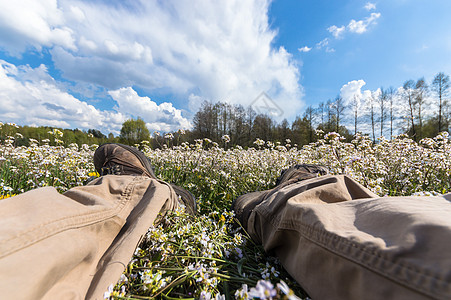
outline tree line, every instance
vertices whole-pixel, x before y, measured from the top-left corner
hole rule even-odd
[[[332,108],[337,116],[343,115],[343,112],[349,111],[347,117],[348,125],[353,124],[353,133],[362,132],[371,136],[374,142],[378,136],[384,136],[391,139],[395,134],[406,133],[413,139],[417,141],[425,137],[432,137],[443,131],[450,131],[451,111],[448,104],[448,98],[450,94],[450,77],[441,71],[433,79],[429,86],[423,77],[417,80],[408,80],[404,82],[403,86],[397,89],[390,87],[386,89],[382,87],[375,91],[366,91],[365,98],[361,99],[355,95],[345,103],[340,95],[333,101],[329,101],[325,104],[320,104],[319,110]]]
[[[341,94],[334,99],[319,103],[316,107],[308,106],[302,116],[297,116],[291,124],[285,119],[278,123],[267,115],[257,113],[253,108],[221,102],[213,103],[205,101],[193,117],[193,129],[161,134],[155,133],[152,137],[144,121],[140,118],[124,121],[119,137],[111,133],[107,136],[95,128],[84,131],[77,129],[64,129],[52,127],[41,127],[19,126],[12,123],[0,124],[0,140],[4,142],[8,140],[18,146],[30,144],[30,138],[53,145],[59,142],[66,145],[73,143],[82,144],[101,144],[109,142],[133,145],[147,140],[150,147],[155,148],[179,144],[183,142],[193,143],[197,139],[207,138],[227,148],[233,146],[252,147],[256,139],[284,144],[288,141],[292,145],[301,146],[318,140],[317,132],[336,132],[349,140],[357,133],[369,135],[375,143],[380,135],[390,139],[396,134],[404,133],[417,141],[425,137],[432,137],[443,131],[450,132],[451,112],[448,102],[450,94],[450,77],[440,71],[429,84],[423,79],[405,81],[402,87],[395,89],[391,87],[357,93],[345,99]],[[55,128],[63,134],[57,139],[54,134]]]
[[[256,137],[265,140],[284,142],[287,138],[294,144],[301,146],[317,140],[316,130],[321,130],[325,132],[337,132],[349,140],[357,133],[366,134],[370,136],[375,143],[380,135],[390,139],[395,135],[402,133],[407,134],[416,141],[426,137],[434,137],[440,132],[445,131],[450,132],[451,118],[451,111],[448,104],[448,99],[450,95],[450,77],[441,71],[435,76],[429,85],[423,77],[417,80],[408,80],[398,89],[381,87],[375,91],[365,91],[363,95],[357,93],[345,100],[341,94],[334,99],[319,103],[316,107],[308,106],[302,116],[297,116],[291,124],[285,119],[279,124],[266,115],[258,114],[250,107],[245,109],[240,105],[204,102],[192,121],[194,126],[191,132],[191,139],[206,137],[219,143],[222,136],[227,135],[230,139],[230,145],[251,146]]]
[[[89,129],[86,131],[78,129],[65,129],[47,126],[34,127],[30,126],[20,126],[14,123],[0,123],[0,141],[3,143],[8,142],[16,146],[29,146],[32,141],[35,140],[40,143],[47,143],[50,145],[62,144],[66,146],[75,143],[79,145],[86,144],[102,144],[108,142],[119,142],[119,138],[110,133],[108,136],[105,135],[97,129]]]

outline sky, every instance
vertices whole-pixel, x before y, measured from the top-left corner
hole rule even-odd
[[[370,1],[348,0],[261,0],[175,1],[77,0],[0,0],[0,121],[33,126],[55,126],[65,128],[98,129],[105,133],[119,134],[122,123],[127,119],[141,117],[151,131],[165,132],[191,128],[193,117],[203,101],[221,101],[253,108],[259,112],[268,113],[278,122],[285,118],[292,121],[309,106],[315,106],[341,94],[365,95],[382,87],[400,87],[406,80],[424,77],[429,84],[438,72],[451,73],[451,0],[390,0]]]

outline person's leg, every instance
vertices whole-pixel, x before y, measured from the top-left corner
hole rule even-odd
[[[178,197],[170,185],[151,177],[143,171],[149,168],[133,158],[137,153],[130,155],[129,149],[121,148],[105,154],[101,159],[101,168],[113,170],[122,175],[108,175],[100,177],[86,186],[74,188],[62,195],[50,187],[35,190],[0,201],[0,289],[2,298],[15,299],[86,299],[103,299],[103,294],[109,285],[116,283],[132,255],[141,237],[154,222],[159,213],[179,207]],[[127,170],[115,167],[121,164],[115,158],[124,158],[127,154]],[[136,174],[131,175],[135,165]],[[143,158],[140,153],[138,158]]]
[[[451,205],[446,199],[436,197],[390,197],[380,198],[347,176],[327,176],[286,184],[282,183],[273,190],[243,195],[235,201],[234,208],[239,218],[254,240],[262,244],[265,250],[278,256],[285,268],[314,299],[419,299],[426,298],[449,299],[451,295]]]

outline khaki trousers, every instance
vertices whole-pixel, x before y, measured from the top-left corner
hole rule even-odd
[[[313,299],[451,299],[451,215],[450,194],[445,195],[448,199],[440,197],[379,197],[347,176],[333,176],[329,175],[276,187],[268,191],[246,194],[237,199],[235,209],[238,214],[244,209],[253,208],[247,221],[244,225],[253,239],[262,244],[267,252],[275,254],[289,273],[294,277]]]
[[[246,224],[249,232],[256,241],[261,242],[266,250],[277,255],[290,274],[303,286],[313,299],[451,299],[451,216],[450,203],[442,197],[406,197],[380,198],[346,176],[324,176],[286,185],[281,185],[272,190],[242,195],[237,204],[255,205]],[[74,188],[62,195],[49,187],[35,190],[0,201],[0,296],[6,299],[101,299],[108,286],[115,283],[132,255],[141,237],[154,222],[159,212],[178,208],[177,196],[167,183],[145,177],[109,175],[102,177],[83,187]]]
[[[165,182],[139,176],[122,176],[108,175],[97,179],[85,186],[71,189],[62,195],[53,188],[49,187],[33,190],[17,196],[0,201],[0,299],[103,299],[103,295],[110,284],[115,284],[129,261],[141,237],[154,222],[159,212],[175,209],[178,205],[177,197],[172,188]]]

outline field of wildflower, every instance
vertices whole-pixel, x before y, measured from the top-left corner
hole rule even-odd
[[[165,217],[162,224],[149,229],[119,281],[111,285],[105,293],[105,298],[122,299],[234,299],[260,298],[265,299],[304,299],[309,297],[283,269],[276,258],[266,255],[261,247],[253,243],[237,222],[230,208],[232,200],[244,193],[272,188],[283,169],[298,163],[311,163],[327,166],[332,174],[347,174],[381,196],[408,195],[433,195],[451,192],[451,142],[446,132],[434,138],[423,139],[418,144],[405,136],[399,136],[391,140],[381,139],[375,144],[366,137],[358,135],[348,144],[337,133],[319,134],[323,137],[316,142],[299,149],[291,145],[289,140],[282,144],[256,139],[254,148],[244,149],[237,147],[227,150],[207,139],[197,140],[195,144],[183,144],[179,146],[170,146],[170,141],[161,149],[151,150],[145,140],[137,146],[150,158],[158,177],[186,188],[198,199],[198,216],[190,216],[181,211],[176,211]],[[62,193],[72,187],[85,184],[91,178],[97,176],[91,157],[98,145],[67,145],[54,141],[57,146],[50,146],[48,141],[40,143],[32,139],[29,147],[14,147],[14,136],[9,136],[0,147],[1,200],[37,187],[54,186]],[[53,136],[57,141],[60,135],[56,131]]]

